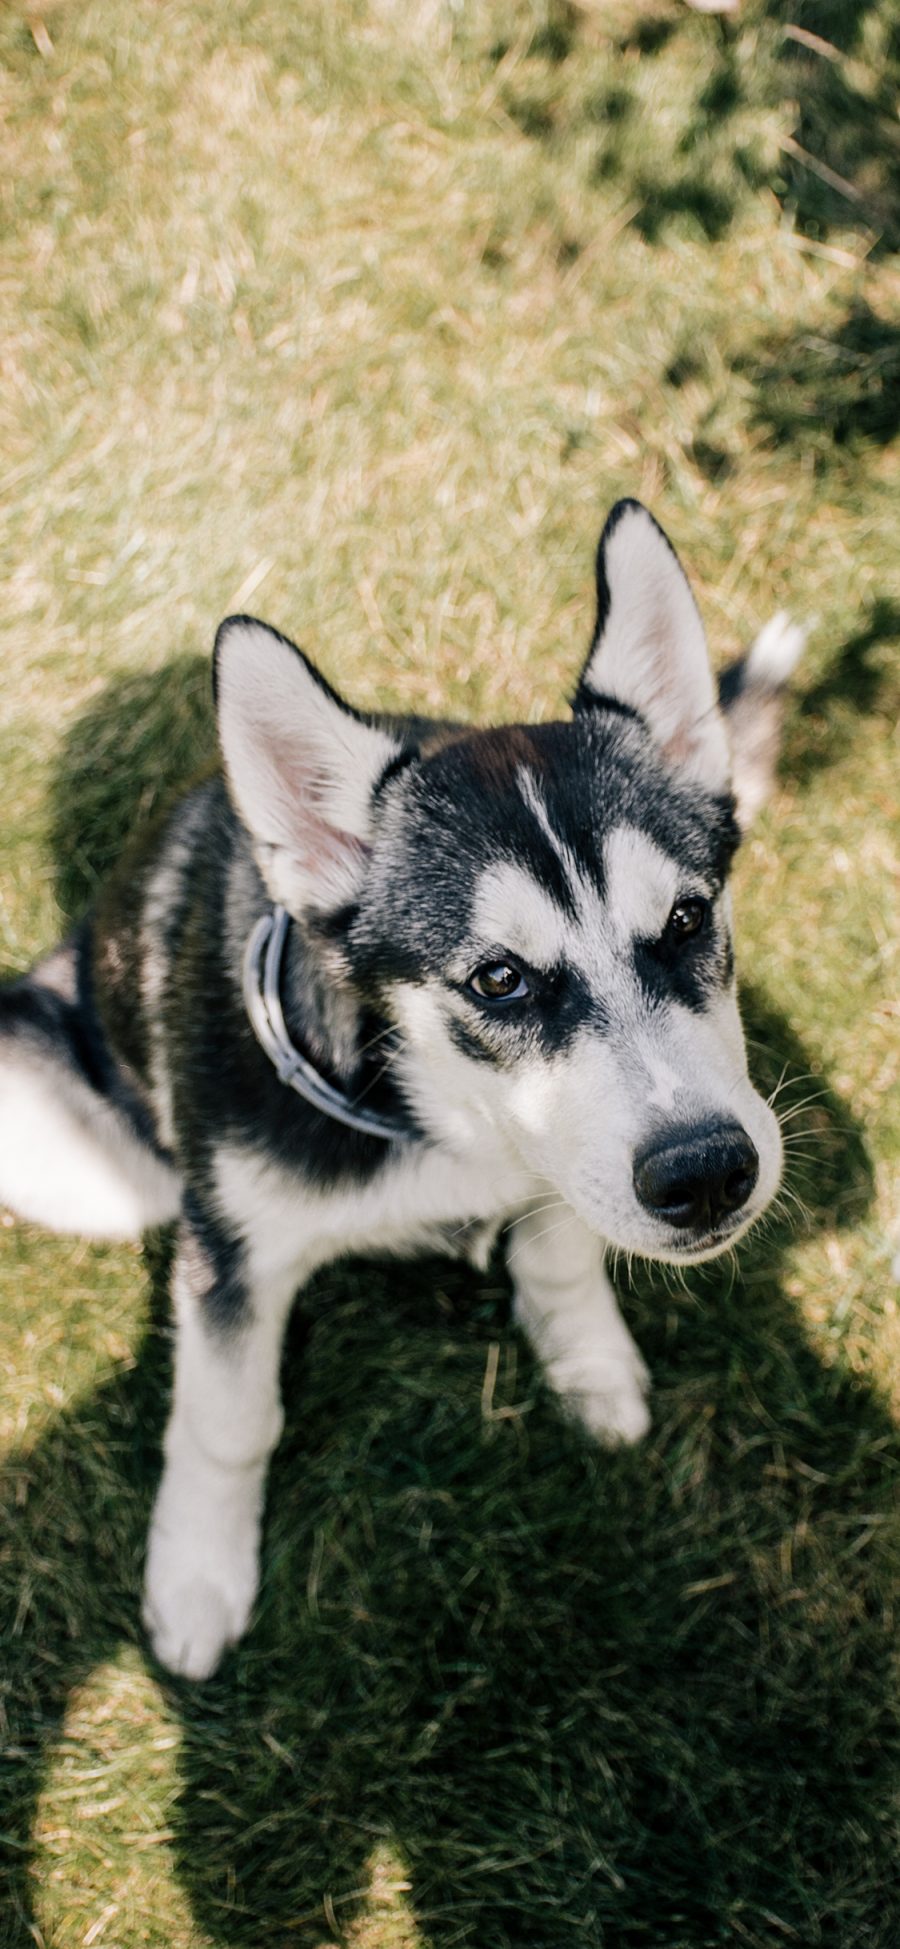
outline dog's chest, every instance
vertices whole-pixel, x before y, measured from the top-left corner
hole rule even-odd
[[[533,1190],[531,1175],[522,1168],[499,1160],[463,1159],[435,1148],[419,1150],[385,1169],[369,1184],[322,1193],[296,1174],[244,1147],[222,1146],[215,1156],[216,1199],[227,1222],[246,1238],[257,1277],[288,1265],[304,1276],[335,1257],[359,1253],[406,1254],[430,1250],[466,1250],[488,1221],[498,1220],[524,1202]]]

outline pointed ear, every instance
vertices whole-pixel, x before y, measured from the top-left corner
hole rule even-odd
[[[710,791],[720,792],[727,788],[730,772],[728,741],[718,707],[702,623],[684,572],[670,543],[646,509],[634,500],[622,500],[611,510],[599,542],[596,565],[598,610],[593,642],[572,707],[578,712],[611,700],[641,715],[668,761]]]
[[[373,792],[384,771],[401,752],[399,741],[350,710],[292,643],[264,624],[246,617],[231,617],[218,630],[214,655],[214,682],[220,743],[233,804],[252,838],[257,861],[272,897],[296,914],[309,906],[336,907],[354,896],[365,871],[371,833]]]

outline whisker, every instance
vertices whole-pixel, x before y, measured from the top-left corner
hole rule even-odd
[[[809,1094],[798,1102],[781,1111],[776,1112],[780,1125],[792,1120],[813,1103],[819,1101],[828,1096],[829,1092],[825,1087]]]
[[[779,1093],[784,1086],[788,1068],[788,1063],[786,1060],[778,1080],[771,1093],[766,1100],[770,1108],[773,1105]],[[761,1046],[757,1044],[753,1046]]]
[[[513,1213],[506,1221],[503,1227],[504,1232],[512,1231],[525,1217],[534,1217],[539,1216],[548,1211],[559,1210],[565,1210],[566,1216],[574,1218],[575,1214],[568,1206],[566,1200],[560,1197],[547,1200],[544,1204],[533,1206],[527,1206]],[[465,1224],[458,1229],[466,1229]]]
[[[812,1228],[815,1222],[814,1215],[808,1205],[789,1187],[782,1185],[770,1206],[769,1211],[773,1219],[781,1218],[787,1222],[794,1222],[792,1213],[787,1207],[795,1206],[805,1225]]]
[[[801,1213],[805,1221],[811,1225],[814,1221],[814,1216],[810,1208],[797,1192],[788,1186],[782,1186],[779,1197],[796,1206]]]
[[[778,1096],[785,1088],[796,1087],[805,1082],[819,1082],[821,1077],[815,1072],[807,1072],[795,1074],[788,1074],[789,1064],[785,1063],[778,1081],[771,1093],[766,1100],[769,1106],[773,1106]]]
[[[559,1221],[554,1225],[546,1227],[536,1234],[520,1241],[518,1245],[514,1245],[507,1253],[507,1266],[511,1265],[515,1257],[527,1246],[535,1244],[540,1240],[554,1235],[565,1227],[571,1224],[575,1217],[574,1212],[568,1212],[565,1218]]]

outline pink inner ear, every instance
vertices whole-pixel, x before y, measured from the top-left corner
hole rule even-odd
[[[685,730],[681,729],[676,735],[666,741],[662,748],[665,756],[673,765],[686,765],[695,754],[696,747]]]
[[[325,821],[307,803],[298,834],[297,857],[314,878],[331,879],[361,873],[370,854],[369,846],[356,836],[334,828]]]
[[[313,865],[317,860],[337,862],[364,858],[368,850],[364,842],[331,821],[324,810],[330,782],[316,750],[305,752],[292,741],[270,737],[266,741],[266,758],[275,782],[272,810],[285,835],[290,834],[298,857]]]
[[[280,774],[293,789],[289,806],[288,821],[293,837],[292,851],[313,884],[317,884],[325,895],[344,897],[362,874],[371,851],[366,841],[335,824],[325,815],[322,800],[327,789],[327,780],[321,769],[314,764],[307,769],[298,767],[296,750],[291,750],[293,780],[288,769]],[[279,752],[275,761],[283,763],[283,754]]]

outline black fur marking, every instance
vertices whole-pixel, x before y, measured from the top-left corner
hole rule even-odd
[[[310,934],[324,942],[341,943],[345,941],[351,930],[357,917],[359,909],[357,901],[349,901],[329,914],[317,914],[311,918],[308,924]]]
[[[164,1161],[170,1161],[170,1153],[160,1144],[148,1104],[124,1074],[120,1065],[114,1060],[97,1005],[93,940],[91,934],[90,921],[86,921],[79,930],[77,938],[78,980],[77,1028],[75,1042],[85,1075],[131,1125],[142,1142]]]
[[[610,1017],[603,1000],[592,993],[588,984],[572,967],[559,970],[552,996],[548,996],[539,1012],[539,1031],[542,1050],[548,1056],[561,1055],[567,1050],[578,1033],[588,1027],[603,1036],[610,1028]]]
[[[646,515],[653,525],[658,526],[635,498],[623,498],[614,505],[607,518],[599,540],[595,561],[596,615],[594,631],[586,669],[600,642],[608,620],[611,604],[611,594],[606,569],[606,556],[608,547],[615,531],[623,517],[630,512],[638,512]],[[583,685],[585,671],[581,680]]]
[[[239,1331],[249,1314],[250,1305],[245,1276],[245,1249],[241,1239],[227,1233],[219,1220],[211,1216],[207,1202],[190,1187],[182,1199],[183,1223],[180,1239],[180,1251],[192,1296],[201,1306],[208,1324],[218,1334],[229,1336]]]
[[[718,676],[718,698],[721,709],[726,712],[748,688],[747,677],[748,656],[744,656],[729,664]]]
[[[723,669],[718,678],[718,700],[723,711],[727,713],[741,700],[756,693],[756,698],[781,699],[788,688],[786,681],[774,679],[767,671],[763,676],[755,672],[749,652],[733,661]]]
[[[419,754],[415,748],[410,748],[399,752],[387,763],[372,789],[372,798],[375,803],[390,782],[415,762]]]
[[[244,1146],[320,1189],[372,1179],[395,1157],[394,1147],[380,1138],[348,1130],[285,1087],[253,1034],[242,1001],[240,955],[229,950],[224,916],[230,888],[237,872],[257,883],[256,918],[270,902],[250,856],[250,845],[220,781],[192,859],[184,923],[174,945],[170,991],[174,999],[167,1021],[179,1161],[202,1206],[208,1204],[212,1189],[215,1147],[223,1142]],[[335,1058],[327,1028],[328,977],[318,963],[314,933],[292,928],[282,993],[289,1036],[343,1089],[415,1128],[378,1048],[349,1075]],[[357,993],[360,1047],[375,1033],[364,997]]]
[[[4,985],[0,992],[0,1024],[5,1032],[19,1035],[36,1043],[46,1040],[67,1057],[73,1070],[82,1074],[82,1065],[77,1054],[74,1039],[76,1011],[72,1004],[42,985],[25,976]]]
[[[504,1008],[484,1008],[480,1021],[476,1014],[479,1004],[472,1000],[472,1026],[456,1021],[450,1027],[451,1038],[464,1054],[502,1066],[511,1065],[522,1053],[523,1040],[549,1058],[564,1053],[580,1030],[589,1025],[601,1035],[611,1026],[608,1012],[576,970],[566,965],[546,973],[522,966],[532,987],[527,1001]]]
[[[450,1038],[456,1047],[464,1056],[496,1066],[503,1066],[503,1052],[495,1045],[490,1045],[481,1039],[475,1031],[462,1021],[453,1018],[448,1024],[448,1031]]]
[[[711,997],[730,977],[730,941],[717,932],[715,921],[711,918],[698,935],[681,942],[665,934],[657,941],[636,941],[633,950],[633,963],[643,991],[649,1001],[658,1004],[673,1000],[699,1014],[707,1007]]]
[[[580,681],[578,688],[573,699],[572,708],[576,714],[589,710],[616,713],[645,726],[646,721],[641,713],[635,708],[611,694],[596,691]]]

